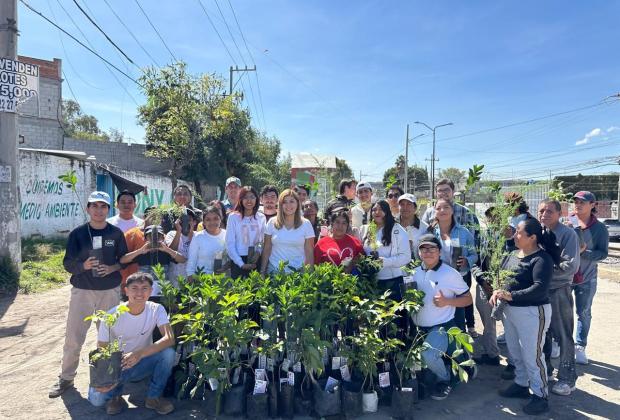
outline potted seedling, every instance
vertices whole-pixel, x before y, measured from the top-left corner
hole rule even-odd
[[[112,338],[112,328],[122,314],[130,310],[126,305],[119,305],[113,313],[109,313],[100,309],[83,320],[88,321],[94,321],[101,324],[99,328],[107,328],[108,332],[109,342],[105,345],[94,350],[89,353],[90,376],[90,386],[94,388],[102,388],[117,384],[120,379],[122,354],[121,345],[121,337]]]

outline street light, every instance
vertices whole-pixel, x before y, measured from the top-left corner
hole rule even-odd
[[[415,124],[423,125],[430,130],[433,134],[432,152],[431,167],[431,199],[434,200],[435,196],[435,192],[434,188],[435,184],[435,151],[436,129],[445,126],[453,125],[453,123],[447,123],[436,126],[432,128],[424,122],[416,121]]]
[[[421,137],[425,135],[424,133],[418,135],[410,139],[409,136],[409,124],[407,124],[406,140],[405,149],[405,159],[404,180],[404,192],[407,193],[409,192],[408,187],[408,151],[409,143],[415,139]]]

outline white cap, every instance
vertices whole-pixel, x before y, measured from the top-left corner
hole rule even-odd
[[[356,188],[356,192],[358,192],[363,189],[369,189],[372,193],[373,189],[370,183],[368,182],[361,182],[357,184]]]
[[[403,201],[401,200],[406,200],[414,204],[417,204],[417,199],[415,196],[415,195],[408,193],[401,195],[398,200],[398,202]]]
[[[88,199],[88,203],[101,202],[106,203],[109,207],[111,202],[110,196],[105,192],[101,191],[95,191],[90,194]]]

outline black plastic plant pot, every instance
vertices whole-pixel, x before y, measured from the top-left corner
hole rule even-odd
[[[258,394],[255,395],[251,393],[246,396],[246,402],[247,412],[246,417],[250,419],[266,419],[269,415],[269,397],[268,393]]]
[[[99,354],[99,350],[97,349],[89,352],[90,378],[90,386],[95,388],[100,387],[108,387],[119,382],[120,381],[122,352],[116,352],[112,353],[110,358],[104,358],[100,357],[93,361],[93,357],[97,354]]]
[[[344,382],[342,385],[342,411],[346,418],[352,419],[361,416],[363,412],[362,405],[362,391],[361,393],[362,384],[357,382]]]
[[[376,389],[378,398],[378,402],[379,406],[390,406],[392,397],[393,387],[391,386],[381,388],[377,386]]]
[[[417,389],[413,388],[409,391],[403,391],[398,389],[394,389],[392,395],[391,416],[396,419],[407,420],[413,420],[414,406],[417,400]]]
[[[181,215],[180,217],[181,227],[181,231],[182,235],[186,236],[189,235],[190,227],[190,223],[189,216],[185,210]]]
[[[237,386],[234,386],[224,393],[223,398],[223,410],[225,415],[230,416],[241,416],[245,414],[246,404],[246,391],[245,386],[241,385]]]
[[[221,411],[221,394],[216,391],[205,390],[204,395],[204,401],[205,411],[208,416],[216,416],[220,415]]]
[[[294,386],[292,386],[287,383],[280,384],[279,401],[279,407],[280,416],[284,418],[293,418],[294,414],[295,404],[294,400],[295,398],[295,393]]]
[[[276,385],[274,381],[270,381],[268,387],[269,412],[269,416],[276,419],[279,415],[278,410],[278,395],[279,397],[278,389],[278,385]]]
[[[325,391],[326,380],[319,380],[317,384],[314,385],[313,397],[314,403],[314,410],[319,417],[333,416],[341,414],[341,384],[337,385],[332,392]]]

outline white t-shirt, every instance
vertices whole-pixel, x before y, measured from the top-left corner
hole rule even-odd
[[[437,307],[433,302],[433,298],[441,291],[446,298],[453,298],[467,292],[469,288],[463,279],[460,273],[448,265],[442,262],[439,268],[426,270],[421,266],[416,269],[413,276],[413,281],[417,282],[417,289],[425,292],[424,301],[424,305],[417,314],[413,315],[413,320],[416,325],[422,327],[430,327],[448,322],[454,318],[455,307],[450,305],[442,307]]]
[[[119,228],[124,233],[133,228],[143,223],[143,219],[139,218],[134,215],[131,219],[122,219],[118,214],[107,219],[107,222]]]
[[[98,341],[104,342],[108,342],[120,337],[121,347],[122,351],[126,353],[145,348],[152,344],[152,333],[155,328],[170,323],[169,319],[164,307],[157,303],[147,301],[144,310],[138,315],[133,315],[128,312],[121,314],[116,323],[111,329],[111,338],[107,326],[103,325],[99,328],[98,337]],[[107,312],[114,313],[118,306],[116,306]]]
[[[276,229],[275,224],[276,218],[271,218],[267,224],[265,234],[271,236],[272,247],[271,254],[269,258],[269,271],[274,271],[278,269],[280,261],[288,261],[287,265],[297,269],[303,267],[305,260],[305,254],[304,245],[306,239],[315,238],[315,234],[312,225],[307,219],[303,219],[303,223],[299,228],[287,229],[283,227],[280,229]],[[286,266],[285,271],[290,271]]]
[[[167,279],[172,282],[175,286],[178,285],[177,279],[179,275],[184,277],[186,274],[186,263],[170,263],[167,268]],[[189,250],[192,239],[185,235],[181,234],[179,241],[177,252],[186,257],[188,257]],[[166,245],[170,246],[174,239],[176,235],[176,231],[172,230],[166,234],[165,239]],[[193,239],[197,234],[195,231],[193,237]]]
[[[196,233],[189,247],[188,260],[186,264],[186,276],[194,275],[200,266],[203,272],[209,274],[213,274],[214,261],[218,253],[223,255],[219,258],[222,258],[226,248],[225,244],[226,230],[222,229],[218,235],[211,235],[205,230]]]
[[[227,227],[226,242],[228,254],[230,258],[236,265],[241,266],[244,264],[241,256],[248,256],[248,247],[255,246],[259,243],[263,242],[264,236],[266,219],[263,213],[257,212],[255,216],[247,217],[242,217],[238,212],[233,212],[228,216],[227,223]]]

